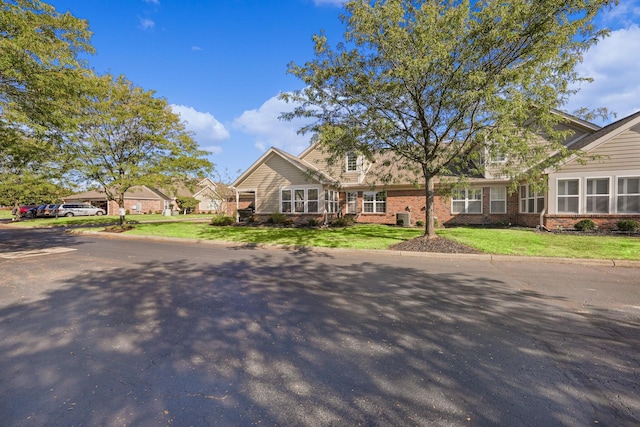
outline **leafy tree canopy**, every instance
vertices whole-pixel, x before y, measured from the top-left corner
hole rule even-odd
[[[147,185],[160,188],[170,188],[177,183],[189,182],[196,177],[206,176],[214,167],[205,157],[207,153],[200,150],[180,121],[179,116],[173,113],[165,100],[154,96],[154,92],[141,89],[121,76],[116,78],[107,75],[94,78],[90,99],[82,104],[83,111],[77,118],[77,131],[69,141],[68,148],[74,159],[72,167],[81,181],[93,186],[97,185],[105,190],[108,199],[116,201],[120,207],[124,208],[124,194],[130,188],[137,185]]]
[[[576,74],[575,67],[585,51],[608,33],[593,26],[593,19],[602,8],[616,3],[608,0],[447,0],[354,0],[347,2],[342,21],[346,25],[345,42],[332,49],[323,33],[315,36],[315,59],[302,65],[290,64],[288,72],[300,78],[306,85],[303,90],[281,95],[285,100],[297,103],[294,112],[283,114],[284,120],[300,117],[313,119],[301,132],[312,132],[326,150],[329,158],[337,159],[350,152],[359,152],[372,160],[384,152],[392,152],[394,159],[389,165],[406,171],[424,185],[427,209],[426,234],[435,236],[433,217],[434,177],[452,175],[462,178],[481,171],[480,157],[499,153],[507,156],[503,172],[510,177],[527,170],[532,176],[550,165],[549,152],[559,152],[561,156],[551,157],[555,162],[567,153],[561,141],[568,136],[554,126],[563,118],[553,110],[562,106],[572,92],[572,83],[587,79]],[[546,135],[547,143],[535,138],[541,133]]]
[[[78,19],[67,13],[58,13],[53,6],[38,0],[0,0],[0,111],[2,115],[0,122],[0,141],[7,132],[28,132],[39,135],[40,140],[51,134],[51,129],[65,127],[69,101],[78,97],[77,83],[85,74],[84,64],[78,59],[81,53],[93,53],[87,21]]]
[[[93,52],[87,22],[76,18],[67,13],[60,14],[49,4],[36,0],[0,0],[0,183],[3,202],[7,204],[54,201],[58,192],[54,183],[61,178],[65,165],[58,144],[64,132],[72,123],[69,119],[73,114],[70,109],[81,95],[80,90],[88,72],[79,58],[80,54]]]
[[[176,198],[177,203],[180,210],[188,212],[193,212],[198,205],[200,201],[197,199],[193,197],[183,196]]]

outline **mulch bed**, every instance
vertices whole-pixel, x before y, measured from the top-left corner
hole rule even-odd
[[[388,248],[392,250],[404,251],[427,252],[449,253],[460,254],[480,254],[482,252],[457,242],[445,238],[437,237],[432,239],[422,236],[416,238],[395,244]]]

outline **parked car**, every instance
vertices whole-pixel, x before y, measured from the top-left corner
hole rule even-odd
[[[35,215],[37,217],[43,217],[45,208],[49,205],[45,204],[42,204],[44,205],[40,205],[36,208]]]
[[[90,204],[62,204],[58,207],[57,212],[58,216],[83,216],[98,215],[102,215],[106,214],[105,210],[94,206]]]
[[[24,217],[31,218],[35,216],[35,212],[38,206],[39,205],[22,205],[21,207],[20,205],[19,213],[20,217]]]
[[[36,214],[37,217],[48,217],[55,216],[57,208],[59,207],[59,204],[45,204],[47,205],[42,205],[37,209]]]

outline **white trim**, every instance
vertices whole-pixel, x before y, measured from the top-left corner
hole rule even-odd
[[[506,214],[508,209],[508,192],[507,187],[503,187],[493,186],[494,187],[490,187],[489,204],[489,209],[491,214]],[[493,212],[492,207],[492,202],[494,201],[499,202],[504,201],[504,211],[500,212]],[[498,189],[504,191],[504,199],[498,199],[494,200],[493,197],[493,191]]]
[[[613,196],[612,187],[612,182],[613,180],[611,176],[593,176],[589,177],[584,177],[584,199],[583,212],[587,214],[592,214],[596,215],[609,214],[613,213],[615,210],[615,205],[612,205],[612,194]],[[587,208],[588,196],[604,196],[602,195],[594,194],[592,195],[588,194],[588,180],[597,180],[599,179],[608,179],[608,191],[607,195],[609,199],[608,208],[608,212],[589,212]]]
[[[618,205],[618,198],[620,197],[619,186],[619,179],[636,179],[640,180],[640,173],[635,174],[637,175],[632,175],[628,176],[624,175],[619,175],[614,178],[615,183],[613,199],[615,197],[614,207],[615,205],[615,212],[619,214],[628,215],[636,215],[639,213],[633,212],[619,212]],[[624,193],[624,196],[631,196],[637,193]]]
[[[382,190],[380,191],[363,191],[362,204],[362,214],[385,214],[387,211],[387,202],[386,191]],[[366,203],[373,203],[373,211],[370,212],[366,211],[365,206]],[[376,196],[381,193],[385,193],[384,201],[376,200]],[[365,201],[366,195],[373,195],[373,201]],[[378,206],[384,204],[384,210],[378,212]]]
[[[349,214],[357,214],[358,212],[358,191],[346,191],[345,194],[345,212]],[[351,195],[355,194],[355,200],[351,202],[355,202],[355,208],[353,212],[349,209],[349,195]]]
[[[605,171],[591,171],[578,174],[574,172],[565,174],[559,173],[549,175],[548,209],[548,213],[556,215],[573,214],[568,212],[559,212],[557,203],[558,193],[558,181],[574,179],[579,181],[579,210],[578,214],[583,215],[637,215],[637,213],[622,213],[618,211],[618,178],[640,178],[640,174],[637,170]],[[609,178],[609,213],[603,213],[587,212],[586,205],[586,183],[588,179],[604,179]]]
[[[323,187],[320,185],[290,185],[280,187],[278,192],[279,206],[279,213],[295,215],[296,214],[318,214],[324,212],[324,198]],[[317,202],[318,206],[316,211],[309,211],[308,205],[309,201],[308,192],[310,190],[316,190],[318,193],[318,198],[311,200]],[[296,199],[295,198],[295,192],[298,190],[304,190],[304,197],[302,201],[304,207],[302,213],[295,210]],[[291,212],[283,212],[283,202],[282,195],[283,191],[291,191],[291,199],[287,202],[291,203]]]
[[[483,198],[484,194],[483,187],[471,187],[457,190],[452,193],[451,200],[451,214],[457,215],[461,214],[465,214],[478,215],[483,213]],[[469,212],[469,201],[480,202],[480,212]],[[464,210],[459,212],[455,211],[453,206],[455,202],[464,202]],[[479,190],[480,192],[480,199],[469,199],[469,191],[473,190],[475,192]],[[455,192],[464,192],[464,199],[455,199]]]

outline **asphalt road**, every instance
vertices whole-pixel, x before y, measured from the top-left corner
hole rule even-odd
[[[263,249],[226,245],[68,235],[54,230],[18,231],[0,228],[0,425],[5,426],[328,426],[537,426],[640,425],[640,268],[474,260],[467,258],[404,257],[389,253]]]

